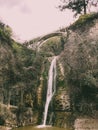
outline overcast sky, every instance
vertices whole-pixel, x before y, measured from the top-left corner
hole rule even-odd
[[[24,40],[28,40],[41,35],[46,34],[53,31],[66,26],[70,24],[71,23],[73,18],[71,13],[69,11],[63,12],[61,12],[56,8],[59,3],[60,0],[0,0],[0,19],[5,23],[9,25],[12,29],[14,33],[17,37],[19,39]]]

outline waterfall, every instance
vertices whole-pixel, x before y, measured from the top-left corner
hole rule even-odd
[[[55,94],[56,88],[56,58],[58,57],[54,57],[51,63],[48,76],[48,82],[47,91],[46,100],[44,114],[43,126],[47,125],[46,124],[47,117],[49,105],[51,101],[54,94]]]

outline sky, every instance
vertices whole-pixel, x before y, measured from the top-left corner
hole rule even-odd
[[[15,38],[21,41],[31,40],[32,39],[36,37],[44,35],[48,33],[50,33],[63,27],[65,27],[71,24],[73,20],[73,13],[68,10],[65,12],[61,12],[57,7],[60,3],[59,4],[60,0],[0,0],[0,17],[1,21],[8,25],[12,28],[13,32]]]

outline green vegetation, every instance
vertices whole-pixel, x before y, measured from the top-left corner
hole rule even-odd
[[[74,70],[69,74],[71,75],[67,78],[69,78],[69,82],[70,86],[69,88],[72,104],[72,108],[74,112],[78,112],[79,115],[87,115],[91,116],[93,113],[94,108],[96,110],[97,103],[96,100],[97,100],[95,94],[96,96],[98,89],[97,91],[96,84],[96,79],[94,79],[93,75],[86,73],[88,74],[84,73],[84,74],[80,72],[74,72]],[[77,78],[76,76],[77,73]]]
[[[5,125],[5,120],[3,115],[0,115],[0,125]]]
[[[4,94],[6,93],[5,97],[3,102],[6,104],[11,103],[14,105],[18,105],[20,99],[21,102],[21,91],[26,89],[28,91],[34,91],[35,87],[37,87],[38,81],[37,82],[36,77],[38,78],[40,75],[40,68],[37,67],[40,66],[41,68],[40,64],[36,67],[37,62],[36,59],[36,54],[33,50],[27,49],[28,48],[18,43],[11,39],[11,32],[9,27],[1,23],[0,26],[1,31],[0,40],[0,62],[0,89],[4,89]],[[13,91],[13,90],[16,92],[15,94]],[[11,96],[10,94],[11,91]]]
[[[50,33],[52,34],[48,34],[42,37],[40,40],[46,40],[50,38],[58,36],[62,36],[62,34],[60,33]]]
[[[64,0],[60,1],[63,3],[60,5],[59,6],[60,10],[62,11],[66,9],[69,9],[73,11],[74,13],[75,11],[75,16],[79,14],[87,14],[87,9],[90,4],[90,7],[89,8],[93,6],[94,7],[98,6],[98,0],[94,1],[84,0]]]
[[[31,93],[29,93],[25,95],[25,98],[24,103],[26,107],[33,107],[33,102]]]
[[[74,30],[79,28],[79,29],[83,27],[87,27],[85,26],[89,23],[90,25],[90,22],[93,26],[94,25],[93,20],[97,19],[98,17],[98,13],[91,13],[93,14],[89,14],[81,15],[78,20],[69,27],[69,29],[73,29]]]
[[[9,45],[11,41],[12,43],[11,35],[12,37],[12,32],[11,28],[7,25],[3,24],[0,20],[0,39],[9,43]]]
[[[80,17],[73,25],[69,27],[72,31],[69,36],[67,42],[66,42],[64,51],[62,56],[63,60],[62,62],[64,66],[65,70],[65,83],[67,80],[67,88],[70,96],[71,110],[75,114],[79,117],[80,116],[91,116],[89,117],[95,116],[94,113],[94,112],[98,111],[98,101],[97,103],[98,97],[97,98],[98,93],[98,89],[97,85],[98,79],[98,65],[97,67],[98,61],[98,41],[95,28],[98,20],[98,13],[94,14],[86,15],[80,16]],[[92,35],[90,38],[90,29],[92,29]]]
[[[64,122],[70,123],[67,121],[73,122],[77,116],[92,116],[94,113],[94,111],[98,111],[98,52],[98,42],[97,35],[92,36],[90,40],[89,35],[89,29],[95,25],[98,18],[98,13],[92,14],[83,15],[74,23],[67,29],[72,29],[67,35],[63,33],[64,34],[58,33],[54,33],[29,41],[26,46],[20,44],[11,39],[11,33],[10,28],[5,26],[1,24],[0,31],[0,89],[3,96],[2,102],[7,105],[11,104],[12,105],[18,106],[17,110],[15,111],[17,115],[17,121],[21,123],[22,126],[24,119],[25,115],[28,109],[29,112],[35,111],[41,116],[36,119],[40,123],[42,119],[42,114],[44,110],[45,101],[47,85],[49,67],[53,56],[60,55],[57,64],[57,80],[56,84],[57,92],[54,97],[49,107],[49,111],[50,115],[54,113],[55,115],[55,108],[57,108],[56,114],[59,110],[62,113],[66,111],[69,112],[67,118],[63,117],[62,118],[63,114],[57,114],[58,119],[56,123],[60,126],[64,126]],[[36,44],[39,40],[41,43],[39,46],[39,51],[32,50],[27,48],[29,44]],[[2,116],[2,112],[0,109],[0,124],[3,125],[5,121],[4,111]],[[79,36],[78,32],[82,29],[87,30],[80,34]],[[71,97],[67,99],[67,93]],[[60,123],[57,122],[60,118]],[[68,106],[65,105],[69,102]],[[55,125],[55,119],[53,119]],[[53,104],[55,106],[53,109]],[[68,100],[67,103],[65,100]],[[4,119],[2,118],[4,115]]]
[[[14,42],[12,45],[14,53],[17,57],[19,59],[19,63],[20,62],[26,67],[31,66],[33,64],[35,56],[35,52],[32,50],[28,49],[22,45]]]
[[[59,55],[62,50],[63,50],[65,42],[65,39],[63,37],[59,36],[55,36],[55,37],[50,38],[45,41],[40,48],[41,49],[41,53],[42,52],[48,53],[48,56],[50,53],[50,56],[57,55]]]
[[[40,37],[36,37],[38,38],[35,38],[29,41],[30,42],[26,41],[22,44],[26,46],[33,44],[36,44],[40,39]]]

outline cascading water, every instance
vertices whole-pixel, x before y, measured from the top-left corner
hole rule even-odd
[[[51,63],[48,76],[48,80],[47,93],[45,107],[44,113],[43,124],[38,127],[45,127],[46,125],[48,111],[49,105],[51,101],[53,96],[54,96],[56,89],[56,61],[57,57],[54,57]]]
[[[50,70],[49,68],[48,82],[47,94],[45,107],[44,116],[43,125],[46,125],[47,116],[48,112],[49,105],[52,98],[56,90],[56,58],[58,57],[54,57],[54,58],[51,63]]]

